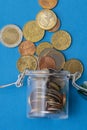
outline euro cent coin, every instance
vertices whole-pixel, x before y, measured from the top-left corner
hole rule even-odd
[[[71,59],[67,61],[66,62],[64,66],[64,70],[66,70],[73,74],[77,72],[80,72],[82,75],[83,70],[83,66],[81,62],[79,60],[75,59]]]
[[[8,25],[3,28],[2,29],[0,33],[1,36],[0,37],[1,43],[7,47],[12,48],[17,46],[21,43],[23,36],[23,34],[21,30],[18,26],[14,25]]]
[[[17,62],[17,67],[20,72],[22,72],[26,69],[32,70],[36,70],[37,68],[37,59],[33,56],[22,56],[22,58],[21,56]]]
[[[44,36],[45,32],[44,30],[40,28],[36,22],[37,21],[31,21],[29,22],[24,25],[23,32],[25,39],[33,42],[37,42],[41,40]]]
[[[42,42],[44,43],[40,43],[37,47],[36,52],[37,55],[41,55],[39,54],[46,48],[53,48],[52,44],[51,44],[47,42]]]
[[[71,43],[71,37],[69,33],[65,31],[61,30],[56,32],[55,32],[52,37],[52,43],[54,48],[58,50],[65,50],[70,47]]]
[[[33,43],[30,41],[26,41],[22,42],[19,46],[19,51],[22,56],[32,55],[36,52],[36,48],[34,44],[35,43]]]
[[[56,24],[57,22],[57,18],[54,12],[48,9],[43,9],[45,10],[40,11],[37,16],[36,19],[37,23],[41,28],[45,30],[49,30],[53,28]]]
[[[48,56],[52,57],[55,61],[56,65],[56,69],[60,71],[62,69],[63,69],[65,63],[65,59],[64,55],[60,52],[55,50],[56,49],[50,48],[46,48],[48,49],[43,50],[40,55],[39,58],[39,59],[43,56]]]
[[[48,30],[50,32],[54,32],[58,31],[58,30],[60,27],[60,21],[61,20],[57,19],[57,23],[56,24],[52,29]]]
[[[50,9],[51,9],[55,7],[57,4],[58,0],[39,0],[39,4],[43,7],[41,8]]]
[[[46,69],[44,68],[49,69],[51,68],[54,69],[56,68],[56,64],[54,59],[53,58],[49,56],[44,56],[46,57],[42,57],[39,61],[38,66],[39,64],[39,69]]]

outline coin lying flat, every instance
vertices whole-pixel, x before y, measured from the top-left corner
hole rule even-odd
[[[12,48],[17,46],[21,43],[23,35],[21,30],[18,26],[14,25],[8,25],[6,26],[1,30],[0,35],[1,35],[0,39],[3,45],[6,45],[4,46],[8,47]]]
[[[39,41],[44,37],[45,31],[39,27],[37,23],[35,22],[37,21],[31,21],[29,22],[24,25],[23,32],[25,39],[30,41],[35,42]]]
[[[43,69],[47,68],[47,69],[51,68],[55,69],[56,67],[55,61],[52,57],[48,56],[45,56],[41,58],[38,63],[39,69]]]
[[[41,11],[40,11],[37,16],[36,19],[37,22],[40,27],[45,30],[49,30],[55,26],[57,22],[57,18],[54,12],[50,10],[46,9],[45,9]]]
[[[56,65],[56,69],[59,70],[63,69],[65,63],[65,59],[63,55],[63,54],[58,51],[54,50],[56,49],[46,48],[48,49],[43,50],[39,57],[39,59],[44,56],[48,56],[52,57],[55,61]]]
[[[61,20],[57,19],[57,23],[56,24],[52,29],[48,30],[50,32],[54,32],[58,31],[58,30],[60,27],[60,21]]]
[[[66,62],[63,69],[68,71],[73,74],[77,72],[78,72],[82,73],[83,71],[83,66],[81,62],[79,60],[75,59],[71,59],[67,61]]]
[[[39,54],[46,48],[53,48],[52,44],[51,44],[47,42],[42,42],[44,43],[40,43],[37,47],[36,52],[37,55],[41,55]]]
[[[35,53],[36,49],[36,48],[34,44],[35,43],[33,43],[30,41],[25,41],[21,43],[19,47],[19,51],[22,56],[33,55]]]
[[[71,38],[70,34],[65,31],[61,30],[59,31],[57,31],[57,32],[53,34],[52,39],[52,41],[53,47],[57,49],[58,50],[64,50],[70,47],[71,43]]]
[[[33,56],[22,56],[22,58],[21,56],[17,62],[17,67],[20,72],[22,72],[26,69],[32,70],[36,70],[37,68],[37,59]]]
[[[39,4],[44,8],[46,9],[50,9],[54,8],[57,4],[58,0],[39,0]]]

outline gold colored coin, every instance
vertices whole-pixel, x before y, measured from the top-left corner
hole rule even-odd
[[[44,43],[40,43],[37,47],[36,52],[37,55],[41,55],[39,54],[46,48],[53,48],[52,44],[51,44],[47,42],[42,42]]]
[[[49,30],[53,28],[56,24],[57,22],[57,18],[54,12],[50,10],[46,9],[45,9],[41,11],[40,11],[37,16],[36,19],[37,22],[40,27],[45,30]]]
[[[66,70],[73,74],[77,72],[80,72],[82,75],[83,70],[83,66],[81,62],[79,60],[75,59],[71,59],[67,61],[66,62],[64,66],[64,70]]]
[[[39,0],[39,4],[44,8],[46,9],[50,9],[54,8],[57,4],[58,0]]]
[[[44,36],[45,32],[44,30],[40,28],[36,22],[37,21],[31,21],[29,22],[24,25],[23,32],[25,39],[33,42],[37,42],[41,40]]]
[[[55,61],[56,65],[56,69],[60,71],[62,69],[63,69],[65,63],[65,59],[64,55],[60,52],[55,50],[56,49],[51,48],[47,48],[45,49],[40,53],[39,57],[38,61],[39,60],[44,56],[48,56],[52,57]]]
[[[21,30],[18,26],[14,25],[8,25],[6,26],[2,29],[0,35],[1,33],[1,38],[0,39],[3,45],[6,45],[4,46],[8,47],[12,48],[17,46],[21,43],[23,35]]]
[[[56,24],[52,29],[48,30],[50,32],[54,32],[58,31],[58,30],[60,27],[60,21],[61,20],[57,19],[57,23]]]
[[[52,39],[52,41],[53,47],[57,49],[58,50],[64,50],[68,48],[69,48],[69,47],[71,44],[71,38],[70,34],[65,31],[61,30],[59,31],[57,31],[57,32],[53,34]]]
[[[36,70],[37,68],[37,59],[33,56],[23,56],[20,58],[19,59],[17,62],[17,67],[20,72],[22,72],[26,69],[32,70]]]

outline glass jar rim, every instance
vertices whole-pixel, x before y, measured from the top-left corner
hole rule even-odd
[[[67,76],[71,73],[70,72],[62,70],[61,71],[53,70],[55,71],[50,73],[50,71],[48,70],[33,70],[35,71],[28,70],[26,73],[27,76],[34,77],[44,77],[51,76],[64,77],[69,77]]]

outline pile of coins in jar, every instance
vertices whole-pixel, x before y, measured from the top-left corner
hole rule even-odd
[[[35,116],[39,115],[40,116],[45,114],[45,116],[51,114],[49,115],[58,114],[64,112],[68,113],[67,112],[68,99],[67,96],[68,98],[67,92],[68,88],[67,85],[68,85],[65,77],[62,77],[65,75],[62,73],[61,72],[58,76],[58,74],[53,72],[53,70],[49,70],[48,77],[47,74],[42,72],[41,74],[38,74],[39,72],[36,73],[37,75],[33,77],[32,75],[31,79],[32,78],[31,86],[29,86],[29,89],[32,85],[31,91],[28,98],[28,103],[30,106],[30,110],[28,114],[31,116],[33,115]]]
[[[17,62],[17,70],[18,68],[19,72],[23,72],[25,69],[34,70],[53,69],[59,71],[63,70],[68,71],[71,73],[80,72],[82,75],[83,70],[83,66],[81,62],[77,59],[73,58],[67,61],[66,62],[64,54],[61,51],[68,49],[70,47],[72,40],[71,36],[68,32],[64,30],[60,30],[60,26],[61,24],[60,20],[57,16],[52,10],[58,3],[58,0],[38,0],[39,3],[43,9],[38,13],[34,21],[28,21],[24,26],[22,31],[17,25],[7,25],[4,27],[2,29],[0,33],[1,36],[0,37],[1,43],[7,47],[13,48],[14,47],[18,46],[18,50],[21,56],[20,57]],[[42,97],[46,100],[46,110],[49,111],[54,111],[62,109],[66,103],[66,95],[63,93],[61,93],[62,89],[65,86],[62,86],[57,78],[55,79],[54,77],[50,77],[48,83],[47,81],[47,86],[45,98],[44,96],[41,96],[41,99],[38,100],[38,106],[42,99]],[[53,34],[50,42],[46,41],[42,42],[40,42],[38,46],[36,46],[36,42],[41,41],[44,37],[46,31],[50,32],[48,33],[54,32],[54,34]],[[38,89],[30,95],[29,102],[30,103],[32,107],[34,107],[35,103],[33,100],[33,96],[34,97],[36,92],[40,93],[38,94],[39,98],[42,92],[41,88]],[[25,40],[23,42],[23,36]],[[33,101],[34,103],[34,105],[33,106]]]

